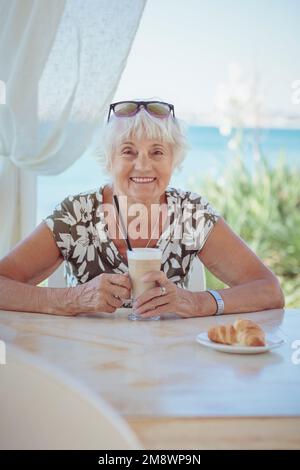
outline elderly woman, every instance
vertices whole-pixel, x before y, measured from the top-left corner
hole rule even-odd
[[[118,307],[129,305],[131,287],[127,259],[127,238],[133,248],[142,247],[159,247],[162,251],[161,271],[152,271],[146,274],[143,281],[155,281],[156,286],[138,297],[135,304],[136,312],[145,318],[172,311],[184,318],[189,317],[252,311],[284,307],[284,297],[277,278],[233,231],[205,198],[200,195],[168,186],[174,169],[183,161],[186,150],[186,141],[172,104],[156,101],[128,101],[111,104],[104,135],[106,170],[111,174],[111,182],[95,190],[68,197],[31,234],[0,261],[0,308],[61,315],[101,312],[113,313]],[[209,270],[229,287],[218,291],[204,291],[192,292],[188,290],[189,269],[196,255]],[[36,286],[53,272],[64,260],[68,285],[66,288],[49,288]]]

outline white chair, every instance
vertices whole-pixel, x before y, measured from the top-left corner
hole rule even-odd
[[[196,255],[191,267],[191,272],[188,287],[188,289],[194,292],[207,290],[206,289],[206,279],[204,265]]]
[[[62,288],[66,287],[66,281],[64,277],[64,262],[62,262],[60,266],[49,276],[48,281],[48,287],[55,288]]]
[[[100,398],[78,383],[36,358],[12,347],[7,347],[6,364],[0,367],[0,449],[100,449],[142,449],[140,445],[130,428],[112,408]]]

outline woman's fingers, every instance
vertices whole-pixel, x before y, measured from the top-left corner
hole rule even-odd
[[[104,312],[107,313],[114,313],[116,311],[116,307],[111,305],[108,303],[106,303],[106,306]]]
[[[165,285],[166,283],[170,282],[163,271],[149,271],[149,272],[143,275],[141,280],[144,282],[157,282],[161,285]]]
[[[160,315],[163,313],[168,313],[172,312],[172,307],[168,304],[164,304],[166,305],[162,305],[152,310],[147,311],[142,314],[141,315],[142,318],[146,318]]]
[[[135,306],[135,311],[139,314],[148,313],[149,309],[151,311],[155,309],[159,308],[165,305],[169,305],[172,299],[171,295],[166,295],[162,296],[153,298],[149,301],[141,306],[137,308]]]
[[[161,291],[161,287],[156,287],[151,289],[150,289],[139,296],[136,300],[135,304],[135,308],[138,308],[144,304],[148,302],[152,299],[156,297],[161,297],[166,296],[164,295],[162,296]]]
[[[173,283],[169,281],[165,274],[161,271],[152,271],[145,274],[142,278],[143,281],[148,282],[157,282],[159,286],[151,289],[139,296],[134,305],[135,311],[139,314],[145,313],[147,311],[151,311],[156,308],[169,304],[171,301],[173,296],[172,295],[176,289],[176,287]],[[162,292],[162,287],[164,287],[165,293]]]
[[[132,285],[131,287],[131,282],[128,274],[111,274],[109,278],[109,280],[111,284],[121,286],[127,288],[130,292]]]
[[[149,312],[153,312],[157,309],[162,312],[161,308],[166,310],[164,311],[170,311],[174,291],[176,287],[173,283],[169,281],[165,274],[161,271],[151,271],[142,276],[142,281],[147,282],[156,282],[158,286],[142,294],[137,300],[135,304],[135,309],[138,313],[149,316]],[[107,306],[107,311],[113,312],[122,306],[125,299],[129,299],[131,296],[131,282],[128,273],[124,274],[108,274],[104,273],[101,276],[101,280],[103,291],[103,295],[105,291],[105,299]],[[162,294],[161,286],[165,288],[165,293]]]
[[[102,283],[104,290],[113,295],[125,299],[129,299],[131,295],[131,283],[128,275],[116,274],[108,274],[104,273],[100,276],[102,276]]]
[[[116,297],[112,294],[109,294],[107,302],[112,306],[116,308],[120,308],[123,304],[123,300],[122,298]]]
[[[108,292],[116,297],[118,297],[122,299],[129,299],[130,297],[130,292],[127,288],[111,284],[110,284],[107,290]]]

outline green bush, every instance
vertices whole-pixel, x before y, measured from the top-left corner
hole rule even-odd
[[[216,208],[235,232],[239,234],[272,271],[278,276],[285,295],[287,307],[300,306],[300,170],[290,167],[286,162],[285,155],[281,154],[274,166],[261,155],[258,161],[254,162],[254,170],[247,169],[240,155],[236,155],[219,182],[211,178],[196,181],[193,185],[193,189],[206,197]],[[207,271],[207,283],[210,288],[221,288],[225,285]]]

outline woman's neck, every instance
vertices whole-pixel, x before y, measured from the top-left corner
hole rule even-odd
[[[136,217],[135,210],[135,206],[139,204],[143,206],[143,215],[146,214],[148,215],[148,219],[151,219],[151,213],[157,213],[159,208],[160,204],[166,203],[166,198],[164,193],[159,198],[148,200],[139,200],[131,198],[126,195],[118,195],[119,205],[123,215],[127,215],[128,220],[132,219]],[[106,201],[114,205],[113,196],[115,194],[114,190],[113,185],[108,185],[103,189],[106,193]]]

